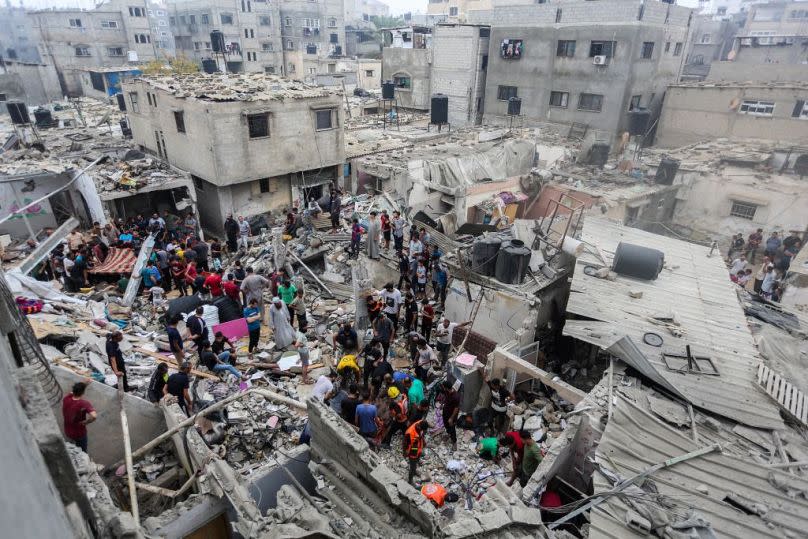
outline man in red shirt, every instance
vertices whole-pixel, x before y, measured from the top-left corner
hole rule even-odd
[[[65,435],[72,442],[79,447],[86,453],[87,452],[88,440],[86,425],[96,420],[97,414],[90,402],[82,398],[86,389],[87,384],[83,382],[79,382],[73,385],[72,393],[64,397],[62,407],[63,414]]]
[[[228,280],[222,283],[222,287],[225,294],[226,295],[235,301],[241,304],[240,294],[240,290],[239,286],[235,283],[235,279],[233,273],[227,275]]]
[[[504,434],[499,441],[500,445],[508,448],[512,457],[513,471],[511,476],[506,483],[510,487],[517,478],[518,478],[524,453],[524,443],[519,432],[511,431]]]
[[[223,269],[219,268],[215,272],[210,274],[205,280],[203,286],[208,289],[213,297],[218,297],[223,295],[222,282]]]

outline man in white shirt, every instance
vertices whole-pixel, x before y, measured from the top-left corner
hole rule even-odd
[[[315,398],[324,402],[330,397],[334,388],[333,382],[337,379],[337,372],[332,370],[328,375],[321,375],[316,382],[313,388],[312,395]]]
[[[741,254],[739,257],[732,261],[730,269],[730,275],[737,275],[741,271],[747,269],[748,263],[745,255]]]
[[[402,305],[402,296],[400,291],[394,287],[393,283],[391,281],[385,285],[384,289],[378,292],[384,304],[383,312],[393,323],[395,330],[398,325],[398,319],[401,303]]]
[[[238,219],[239,232],[238,247],[241,248],[243,247],[245,250],[249,248],[249,238],[251,235],[251,228],[248,222],[244,218],[243,216],[239,216]]]
[[[438,325],[435,332],[436,340],[436,345],[441,357],[441,363],[444,364],[448,361],[448,355],[451,348],[453,332],[456,327],[465,327],[469,325],[471,321],[467,321],[462,323],[453,323],[447,318],[443,318],[441,322]]]
[[[409,244],[409,250],[410,260],[414,260],[420,256],[423,251],[423,245],[418,238],[413,238]]]

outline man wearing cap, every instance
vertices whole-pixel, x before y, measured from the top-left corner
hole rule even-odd
[[[395,387],[389,387],[387,395],[390,401],[390,405],[391,421],[389,425],[383,441],[383,447],[388,448],[393,437],[398,432],[406,432],[408,421],[409,403],[406,395],[402,393]]]

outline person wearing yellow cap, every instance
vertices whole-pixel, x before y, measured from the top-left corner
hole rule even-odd
[[[408,408],[409,404],[406,394],[402,394],[396,387],[389,387],[387,395],[390,401],[390,409],[391,421],[387,429],[383,442],[382,447],[389,448],[393,436],[398,432],[404,432],[408,425]]]

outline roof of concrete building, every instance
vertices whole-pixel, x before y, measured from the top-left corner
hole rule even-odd
[[[703,141],[674,149],[662,149],[648,148],[643,150],[643,162],[651,165],[656,166],[661,158],[666,156],[680,161],[680,169],[701,171],[714,170],[718,165],[734,164],[744,166],[761,166],[766,165],[774,153],[779,151],[794,154],[808,152],[808,145],[802,148],[791,145],[786,146],[775,141],[751,140],[741,140],[722,138]]]
[[[805,478],[734,455],[715,451],[655,472],[637,486],[627,488],[624,495],[612,496],[591,511],[590,538],[611,538],[648,537],[643,533],[638,533],[625,525],[625,515],[629,509],[656,517],[651,527],[682,522],[691,517],[701,517],[717,537],[745,538],[750,537],[770,537],[774,538],[803,536],[808,522],[808,500],[792,493],[808,491],[808,482]],[[593,476],[595,495],[614,489],[614,474],[625,480],[653,466],[710,445],[706,440],[695,442],[627,399],[618,398],[596,453],[597,468]],[[714,536],[701,527],[702,536]],[[749,508],[745,512],[737,507]]]
[[[77,68],[82,71],[107,73],[126,72],[141,71],[143,66],[136,66],[128,65],[126,66],[108,66],[100,67],[102,66],[84,67]]]
[[[144,75],[136,79],[156,89],[166,91],[176,97],[221,102],[244,101],[269,101],[291,99],[302,99],[341,96],[342,92],[338,90],[332,90],[307,84],[303,82],[272,75],[259,73],[215,74],[195,73],[194,74]]]
[[[784,425],[776,404],[755,385],[756,375],[761,359],[722,257],[707,247],[643,231],[600,217],[589,215],[585,217],[581,239],[592,248],[578,257],[566,311],[586,320],[567,320],[563,333],[607,350],[674,395],[691,402],[694,406],[750,426],[767,429],[782,429]],[[620,275],[613,281],[588,275],[593,269],[612,266],[615,251],[621,242],[657,249],[664,253],[665,266],[656,280],[641,280]],[[710,357],[718,375],[688,372],[672,354],[684,355],[688,345],[694,356]],[[665,356],[673,366],[668,368]]]
[[[753,88],[776,89],[808,89],[808,81],[712,81],[694,81],[675,84],[671,84],[670,87],[693,88]]]

